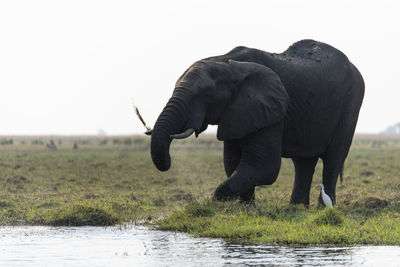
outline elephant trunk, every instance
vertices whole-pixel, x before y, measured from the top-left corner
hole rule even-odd
[[[172,97],[169,101],[160,115],[157,120],[154,127],[151,137],[151,156],[154,164],[158,170],[162,171],[166,171],[170,168],[171,162],[169,151],[170,145],[173,139],[173,138],[170,136],[184,131],[185,123],[187,120],[184,116],[186,108],[186,106],[183,101],[176,97]]]

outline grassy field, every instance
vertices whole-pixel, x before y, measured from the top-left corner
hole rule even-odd
[[[192,138],[172,143],[172,167],[169,172],[159,173],[152,164],[149,153],[149,139],[145,137],[0,137],[0,225],[108,225],[128,223],[154,224],[161,229],[184,231],[199,236],[219,237],[236,242],[303,245],[312,244],[387,244],[400,245],[400,138],[393,136],[356,136],[345,166],[343,183],[337,183],[337,206],[333,209],[317,209],[318,185],[321,181],[322,165],[318,164],[313,183],[310,208],[288,205],[293,182],[294,170],[290,160],[284,159],[279,177],[274,185],[257,188],[255,206],[248,206],[237,203],[217,203],[210,200],[211,194],[219,183],[225,179],[222,162],[222,144],[211,137]]]

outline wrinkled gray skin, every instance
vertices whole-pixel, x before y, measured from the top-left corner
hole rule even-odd
[[[151,138],[151,156],[156,167],[161,171],[167,171],[170,167],[169,147],[174,135],[194,129],[196,136],[206,129],[209,124],[218,125],[217,138],[224,142],[224,165],[228,179],[217,188],[214,194],[215,200],[233,200],[252,201],[254,197],[254,187],[260,185],[270,185],[275,182],[280,169],[281,157],[291,158],[295,168],[295,180],[290,203],[308,205],[310,189],[315,166],[320,157],[323,162],[323,184],[326,192],[335,204],[335,191],[337,179],[349,151],[364,93],[364,83],[361,74],[342,52],[326,44],[312,40],[303,40],[294,44],[281,54],[268,53],[260,50],[243,47],[238,47],[224,55],[208,58],[195,62],[177,81],[172,96],[155,123]]]

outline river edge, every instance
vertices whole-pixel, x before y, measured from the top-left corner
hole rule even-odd
[[[152,230],[144,226],[126,225],[122,227],[109,226],[105,227],[94,227],[90,226],[80,227],[19,226],[11,227],[0,227],[0,235],[2,239],[0,246],[0,265],[14,266],[31,266],[41,264],[48,264],[129,266],[133,265],[138,266],[173,266],[177,264],[188,266],[203,266],[207,264],[214,266],[221,266],[227,264],[251,265],[270,264],[290,266],[320,266],[321,264],[335,266],[358,266],[362,264],[369,266],[378,266],[375,264],[383,264],[387,266],[395,266],[400,258],[400,247],[384,246],[326,247],[303,247],[297,248],[281,246],[251,245],[228,243],[220,239],[200,238],[195,238],[189,234],[163,231]]]

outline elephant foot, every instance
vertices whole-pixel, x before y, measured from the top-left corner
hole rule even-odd
[[[309,194],[310,194],[309,190],[302,190],[302,188],[298,187],[294,187],[292,193],[290,200],[290,205],[303,205],[308,208],[309,206]]]
[[[255,192],[254,187],[246,191],[242,192],[235,192],[232,190],[228,180],[218,186],[213,195],[213,199],[219,201],[233,201],[238,200],[243,203],[254,204],[255,200]]]

